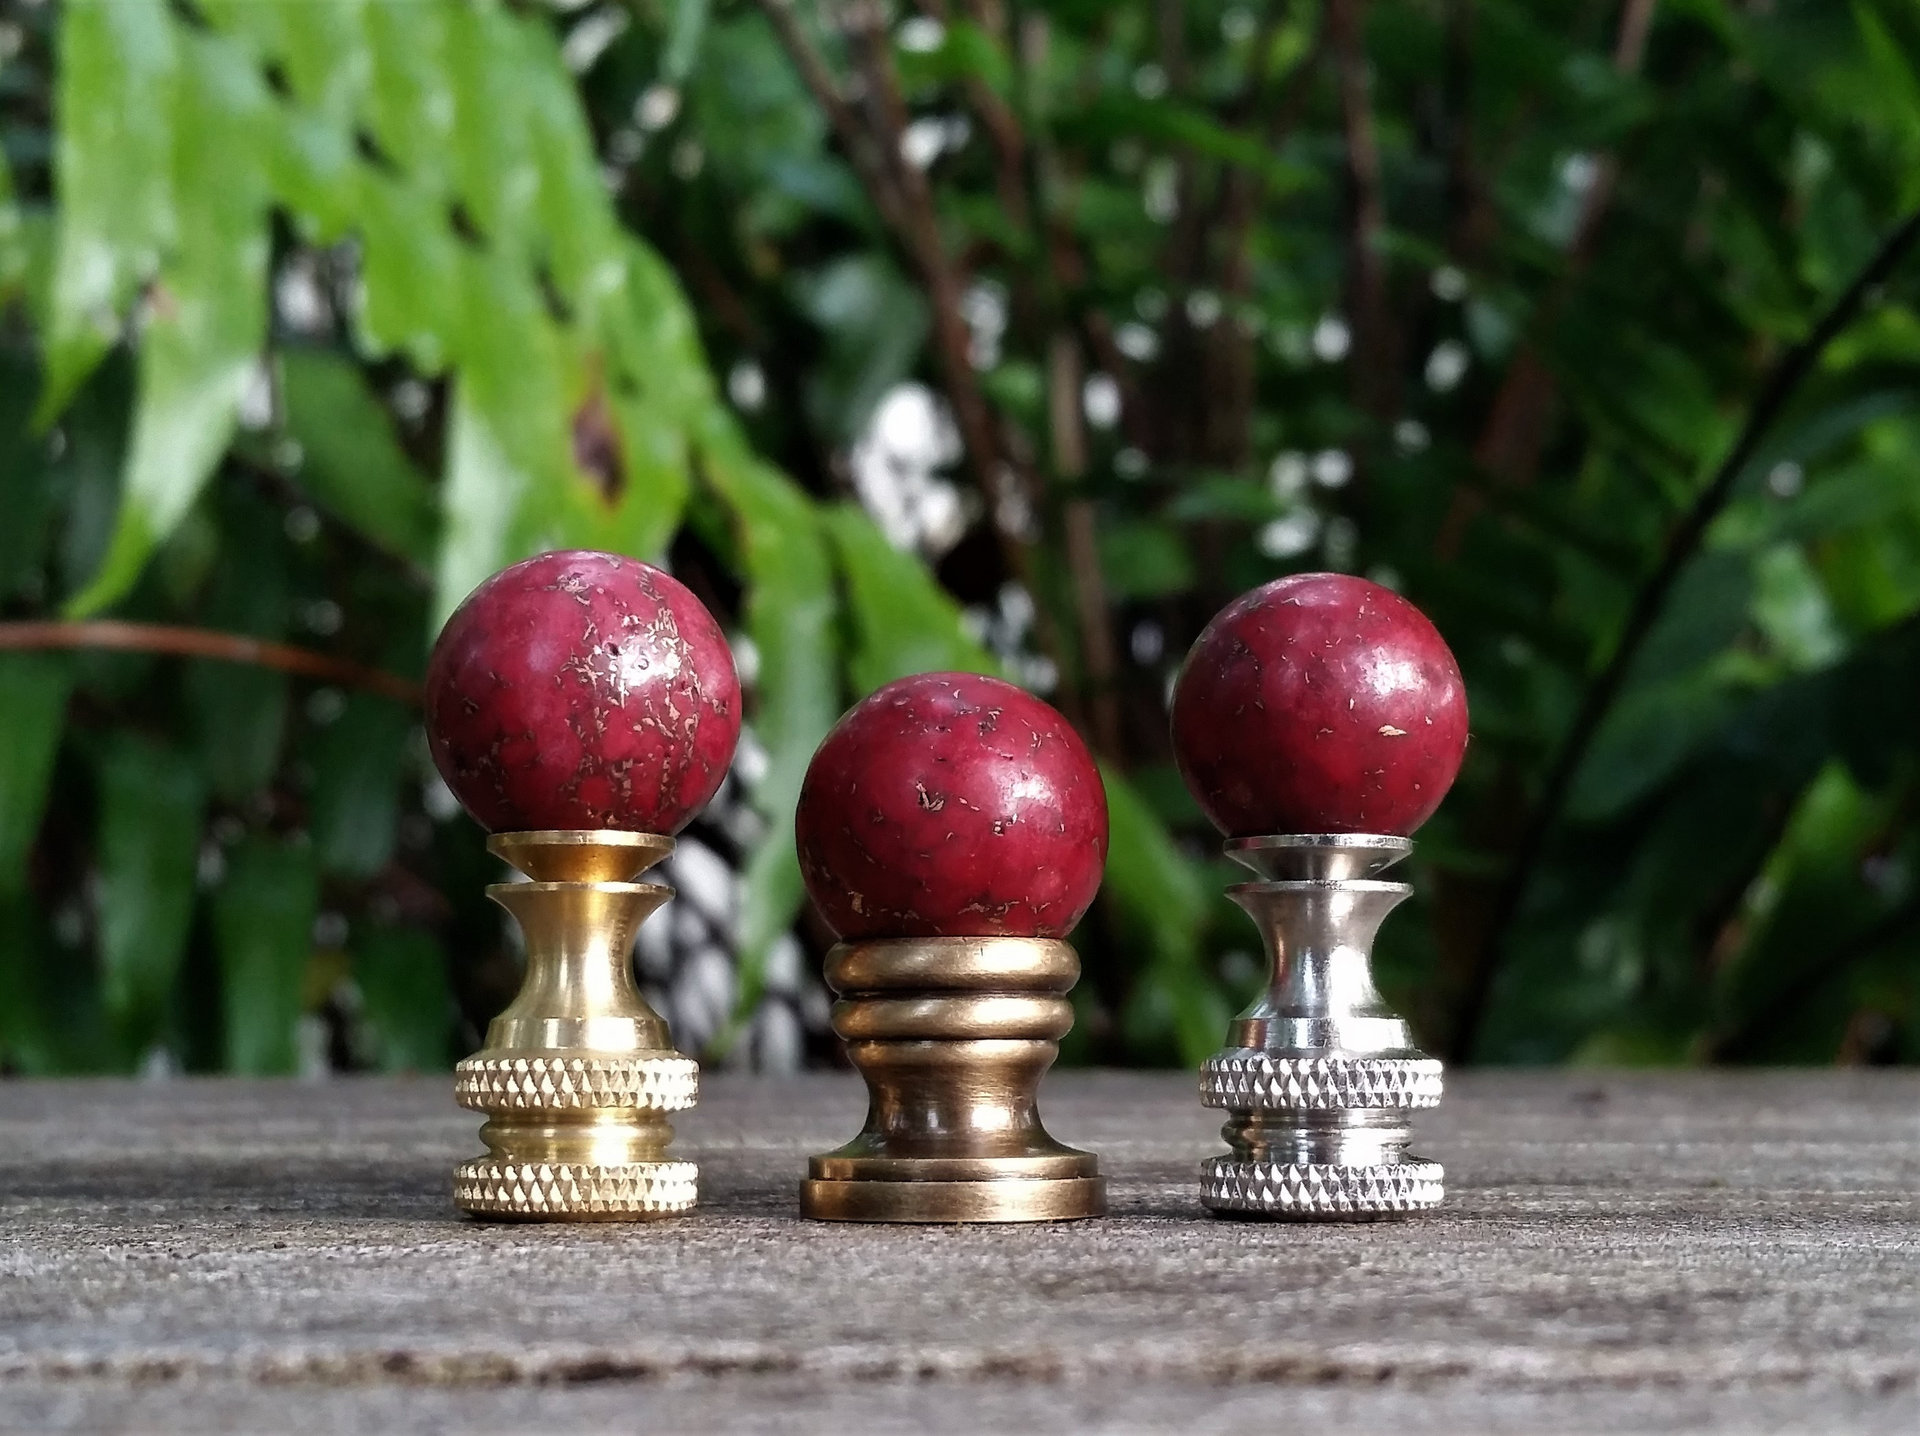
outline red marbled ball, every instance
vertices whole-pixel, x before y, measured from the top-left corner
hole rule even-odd
[[[1085,744],[1058,711],[1007,682],[968,673],[933,673],[904,678],[881,688],[850,710],[823,741],[807,772],[797,808],[796,833],[802,873],[817,909],[837,934],[847,939],[940,936],[1064,937],[1090,905],[1100,885],[1109,837],[1103,780]]]
[[[489,830],[612,829],[672,835],[709,801],[727,773],[740,733],[740,686],[724,635],[709,612],[682,583],[649,564],[604,552],[548,552],[511,566],[482,583],[449,619],[432,652],[427,675],[426,722],[432,756],[443,778],[470,814]]]
[[[1302,574],[1277,580],[1241,597],[1214,618],[1191,649],[1176,684],[1172,710],[1173,746],[1182,777],[1211,820],[1228,836],[1348,832],[1405,835],[1432,815],[1459,771],[1469,732],[1463,679],[1452,653],[1430,620],[1408,601],[1385,587],[1345,574]]]

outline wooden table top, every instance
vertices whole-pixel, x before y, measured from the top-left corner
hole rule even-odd
[[[1272,1225],[1209,1219],[1195,1199],[1195,1165],[1216,1148],[1219,1115],[1198,1107],[1189,1074],[1055,1073],[1041,1103],[1054,1134],[1102,1155],[1114,1213],[1098,1223],[996,1228],[851,1227],[802,1223],[794,1205],[805,1156],[857,1130],[864,1096],[854,1076],[708,1077],[701,1106],[678,1121],[677,1153],[702,1163],[703,1209],[688,1218],[640,1226],[508,1226],[462,1220],[448,1201],[452,1164],[477,1150],[477,1118],[452,1106],[449,1077],[324,1082],[0,1082],[0,1429],[172,1431],[656,1431],[1312,1431],[1407,1424],[1420,1431],[1920,1430],[1920,1071],[1793,1073],[1461,1073],[1418,1127],[1416,1150],[1447,1165],[1449,1202],[1434,1216],[1370,1226]]]

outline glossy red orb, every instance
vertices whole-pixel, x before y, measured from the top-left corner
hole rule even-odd
[[[1173,745],[1183,779],[1209,817],[1228,836],[1351,832],[1408,835],[1433,813],[1458,773],[1469,734],[1463,677],[1448,646],[1425,614],[1390,589],[1341,573],[1285,577],[1244,595],[1216,616],[1193,645],[1176,683],[1172,711]]]
[[[1108,848],[1108,818],[1103,782],[1086,745],[1057,711],[1008,682],[968,673],[934,673],[909,677],[884,686],[850,710],[823,741],[806,774],[798,805],[796,833],[803,877],[822,918],[843,938],[1007,935],[1060,938],[1073,928],[1098,891]]]
[[[591,551],[548,552],[512,566],[483,582],[448,620],[427,667],[426,723],[432,755],[443,778],[470,814],[489,830],[609,829],[672,835],[713,796],[728,770],[740,733],[740,686],[723,632],[689,589],[661,570],[635,559]]]

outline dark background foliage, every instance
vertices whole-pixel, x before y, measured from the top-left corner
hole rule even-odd
[[[1082,728],[1108,770],[1116,831],[1106,893],[1083,927],[1076,1061],[1191,1062],[1258,982],[1253,937],[1168,753],[1164,698],[1184,648],[1225,600],[1282,572],[1338,567],[1400,588],[1436,618],[1466,670],[1475,720],[1469,763],[1411,865],[1420,892],[1382,937],[1382,984],[1440,1051],[1489,1061],[1904,1061],[1919,1058],[1920,326],[1912,248],[1920,199],[1920,15],[1900,0],[821,0],[566,0],[562,3],[15,0],[0,10],[0,1064],[13,1071],[440,1066],[468,1045],[516,982],[513,939],[479,893],[496,869],[425,763],[413,687],[439,619],[486,572],[540,547],[586,544],[668,559],[735,634],[752,701],[742,762],[672,873],[684,894],[642,943],[642,968],[689,1049],[778,1065],[819,1054],[818,928],[802,910],[787,824],[806,757],[845,703],[900,672],[993,665],[1046,694]]]

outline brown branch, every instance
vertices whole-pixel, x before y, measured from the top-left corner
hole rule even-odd
[[[901,226],[900,201],[892,186],[892,165],[885,153],[877,153],[868,133],[843,95],[833,74],[793,13],[793,0],[758,0],[759,7],[769,20],[812,97],[821,108],[884,222],[897,231]]]
[[[1118,656],[1109,615],[1110,605],[1099,557],[1095,508],[1080,484],[1088,463],[1082,396],[1083,374],[1079,350],[1070,334],[1063,330],[1050,343],[1048,358],[1048,389],[1054,472],[1069,485],[1069,496],[1063,506],[1063,537],[1081,644],[1081,659],[1094,738],[1099,751],[1117,757],[1122,751],[1121,715],[1117,690]]]
[[[880,6],[861,2],[849,8],[849,32],[865,82],[867,108],[890,174],[889,181],[900,201],[898,236],[927,288],[935,355],[967,456],[996,510],[997,524],[1014,549],[1024,553],[1032,510],[1032,492],[1020,484],[1018,472],[995,432],[994,419],[970,357],[971,337],[962,313],[963,283],[946,250],[931,189],[923,172],[906,159],[901,149],[909,118],[888,47]]]
[[[1734,492],[1737,483],[1761,442],[1811,374],[1830,343],[1854,321],[1870,294],[1897,269],[1920,241],[1920,209],[1901,222],[1800,342],[1784,353],[1770,370],[1735,442],[1712,477],[1668,537],[1659,564],[1640,589],[1609,661],[1588,689],[1523,830],[1514,858],[1497,894],[1487,933],[1477,954],[1453,1026],[1449,1052],[1456,1061],[1471,1056],[1523,900],[1579,770],[1625,686],[1634,663],[1661,616],[1681,576]]]
[[[421,684],[385,671],[297,647],[243,635],[189,627],[109,620],[0,622],[0,651],[97,649],[203,658],[268,668],[329,684],[364,690],[416,708],[424,702]]]
[[[1533,481],[1550,429],[1559,385],[1530,338],[1517,351],[1494,398],[1474,454],[1476,464],[1497,477],[1522,485]],[[1594,176],[1584,196],[1568,245],[1566,267],[1554,292],[1542,306],[1534,327],[1536,332],[1550,327],[1564,310],[1578,282],[1591,263],[1599,232],[1618,188],[1619,158],[1610,152],[1597,158]],[[1620,76],[1636,75],[1642,65],[1657,0],[1624,0],[1612,61]],[[1475,491],[1457,491],[1436,539],[1436,551],[1442,559],[1457,556],[1468,525],[1480,511],[1485,500]]]
[[[1399,384],[1398,340],[1393,326],[1382,242],[1386,224],[1379,151],[1373,121],[1368,68],[1364,45],[1365,0],[1330,0],[1326,18],[1330,45],[1337,67],[1345,144],[1349,215],[1348,301],[1353,340],[1350,374],[1357,408],[1380,423],[1391,422],[1396,410]]]
[[[1034,566],[1030,534],[1038,518],[1033,475],[1015,446],[1003,441],[970,357],[971,337],[962,314],[963,285],[940,230],[937,208],[926,176],[901,153],[909,116],[890,52],[882,6],[862,0],[845,8],[846,30],[862,77],[865,120],[847,103],[825,62],[793,15],[791,0],[757,0],[845,148],[873,202],[926,288],[931,319],[934,356],[967,460],[989,502],[992,527],[1008,571],[1035,597],[1036,635],[1042,649],[1060,667],[1061,643]]]

